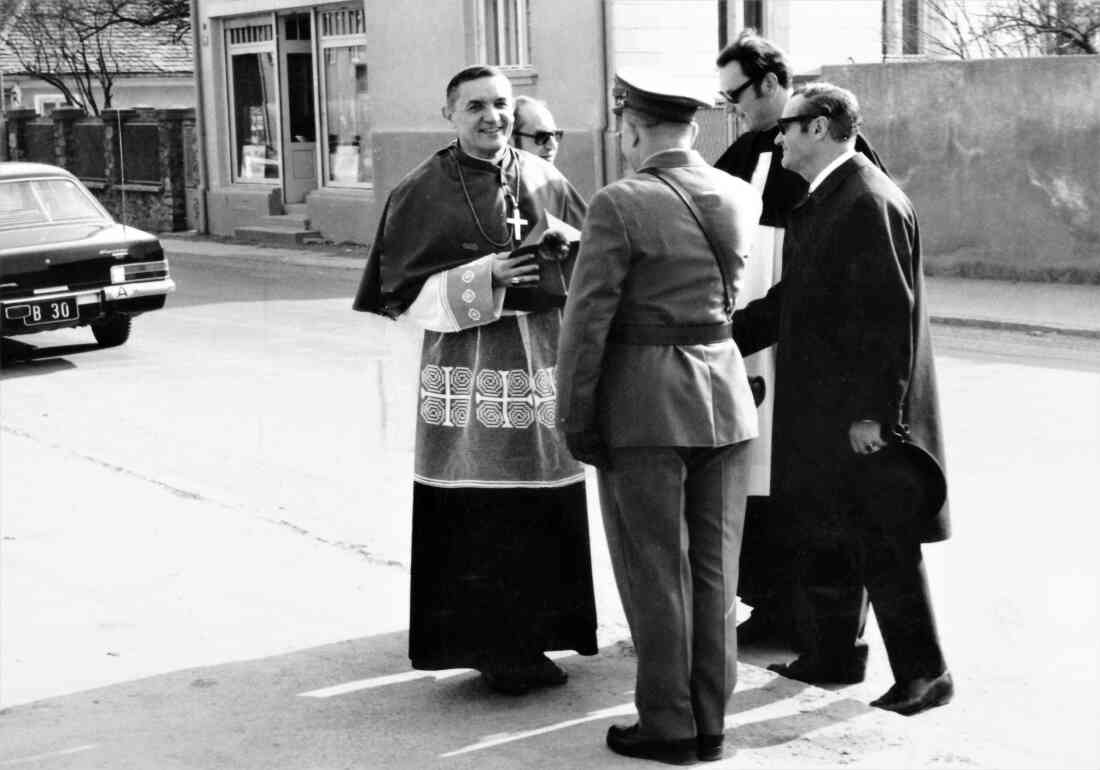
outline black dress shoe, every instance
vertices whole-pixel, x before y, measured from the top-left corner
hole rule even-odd
[[[480,668],[481,677],[491,689],[497,692],[510,695],[523,695],[530,691],[531,686],[527,678],[521,675],[519,671],[513,668],[502,666]]]
[[[724,734],[720,733],[718,734],[699,734],[696,741],[697,757],[700,761],[716,761],[722,759],[724,755],[723,745],[724,741]]]
[[[557,686],[565,684],[568,680],[568,673],[560,666],[550,659],[545,654],[541,654],[532,660],[524,663],[522,669],[532,687]]]
[[[566,671],[543,654],[537,656],[484,663],[480,669],[483,678],[490,688],[501,693],[513,695],[521,695],[540,687],[564,685],[569,679]]]
[[[867,648],[858,648],[851,658],[843,660],[831,660],[817,659],[804,655],[787,664],[771,664],[766,668],[787,678],[811,684],[855,684],[864,681],[867,661]]]
[[[641,736],[638,732],[638,724],[626,727],[615,725],[610,727],[607,734],[607,745],[613,751],[622,755],[637,758],[650,759],[670,764],[684,765],[694,763],[697,758],[697,738],[677,739],[660,739]]]
[[[954,693],[953,681],[949,672],[946,671],[937,677],[931,678],[918,678],[902,683],[896,683],[881,697],[871,702],[872,706],[907,716],[913,715],[929,709],[947,704],[953,699]]]

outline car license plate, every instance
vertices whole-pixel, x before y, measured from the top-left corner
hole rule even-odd
[[[76,320],[80,316],[75,296],[57,299],[37,301],[29,304],[29,311],[23,318],[24,326],[41,326],[67,322]]]

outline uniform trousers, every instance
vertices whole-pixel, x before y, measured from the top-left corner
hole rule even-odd
[[[635,699],[641,735],[668,740],[723,733],[725,709],[736,684],[736,594],[747,476],[746,443],[716,447],[635,447],[609,449],[611,469],[599,471],[600,500],[612,564],[637,656]]]
[[[813,658],[840,664],[850,661],[864,643],[860,638],[869,596],[896,681],[939,676],[946,668],[932,609],[930,593],[921,553],[920,518],[927,509],[925,497],[928,484],[903,447],[892,445],[871,455],[851,455],[835,478],[838,483],[828,507],[815,506],[809,498],[797,503],[804,510],[814,510],[815,521],[805,521],[798,529],[804,535],[797,555],[796,618],[801,636]]]

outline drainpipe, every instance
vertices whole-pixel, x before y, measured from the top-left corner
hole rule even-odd
[[[5,89],[3,68],[0,65],[0,161],[5,161],[8,157],[7,145],[8,146],[6,127],[6,108]],[[0,45],[3,45],[3,38],[0,36]]]
[[[599,31],[602,42],[601,71],[601,86],[599,100],[601,118],[600,118],[598,151],[601,176],[596,187],[602,187],[620,176],[617,150],[613,145],[616,137],[613,128],[615,124],[609,94],[615,71],[613,31],[613,8],[615,0],[603,0]]]
[[[197,224],[199,232],[205,234],[209,232],[206,194],[208,186],[205,101],[204,97],[205,93],[202,64],[203,32],[199,25],[199,10],[200,0],[193,0],[190,4],[191,23],[193,43],[193,64],[196,100],[196,112],[195,135],[197,146],[196,150],[198,163],[199,183],[196,193],[199,210]]]

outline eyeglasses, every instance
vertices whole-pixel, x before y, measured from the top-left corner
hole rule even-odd
[[[541,146],[545,145],[553,138],[560,143],[564,134],[563,130],[560,129],[552,131],[537,131],[532,134],[515,131],[513,133],[514,135],[532,139],[536,145]]]
[[[729,90],[720,90],[719,92],[726,100],[729,104],[734,105],[738,104],[741,97],[747,88],[757,82],[758,78],[753,78],[746,81],[735,89]]]
[[[788,128],[796,122],[804,128],[813,120],[820,117],[831,117],[825,113],[816,113],[814,114],[805,114],[786,117],[782,117],[777,120],[778,129],[781,134],[786,135]]]

